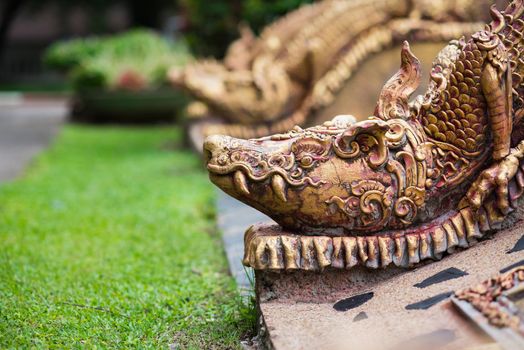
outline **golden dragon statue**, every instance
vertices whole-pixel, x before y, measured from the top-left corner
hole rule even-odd
[[[488,1],[460,0],[423,0],[419,1],[403,0],[325,0],[299,8],[266,28],[257,39],[246,26],[241,29],[242,37],[231,45],[223,62],[212,60],[200,60],[182,69],[171,70],[169,74],[172,83],[188,91],[198,102],[191,104],[188,109],[190,116],[211,116],[203,123],[198,123],[202,135],[225,134],[242,138],[259,137],[288,130],[295,125],[305,126],[315,113],[330,105],[361,63],[373,53],[381,51],[408,38],[413,41],[447,41],[465,34],[470,34],[482,28],[482,9]]]
[[[363,121],[355,122],[349,116],[339,116],[321,125],[305,129],[297,126],[288,132],[256,139],[244,140],[226,136],[209,136],[203,145],[211,180],[225,192],[266,214],[281,226],[254,226],[245,235],[245,263],[258,269],[320,269],[327,266],[347,268],[357,265],[381,267],[391,264],[407,266],[429,258],[437,259],[459,248],[465,248],[511,221],[510,212],[514,211],[524,190],[524,0],[514,0],[502,11],[491,8],[492,21],[468,39],[452,40],[437,56],[433,63],[427,91],[410,102],[409,98],[421,80],[420,62],[411,52],[407,41],[401,49],[401,68],[385,85],[380,93],[374,114]]]

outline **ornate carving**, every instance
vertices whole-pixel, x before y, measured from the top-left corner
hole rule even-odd
[[[375,115],[356,123],[350,116],[340,116],[322,125],[306,129],[296,127],[289,132],[252,140],[241,140],[226,136],[212,136],[206,140],[204,147],[211,180],[226,192],[270,216],[286,230],[322,238],[323,242],[341,236],[375,241],[378,237],[393,239],[403,237],[416,257],[424,249],[423,257],[434,257],[456,246],[466,247],[486,233],[499,227],[506,215],[514,209],[524,190],[524,140],[514,136],[520,134],[524,80],[508,78],[520,74],[523,64],[524,43],[521,35],[513,35],[515,28],[524,28],[524,1],[513,1],[502,14],[493,9],[494,22],[468,40],[454,41],[440,53],[433,66],[428,91],[408,105],[408,98],[418,85],[418,62],[405,43],[400,71],[386,85],[379,98]],[[256,237],[255,260],[272,242],[275,251],[282,240],[272,237]],[[415,257],[407,260],[414,262],[420,260]],[[386,262],[393,258],[384,256]]]
[[[516,290],[519,286],[522,287],[524,280],[524,267],[518,267],[508,272],[489,279],[473,287],[462,290],[455,293],[454,298],[460,301],[466,301],[484,316],[491,325],[498,328],[503,328],[508,327],[524,336],[524,321],[518,308],[512,304],[508,297],[512,290]]]
[[[321,270],[325,268],[349,269],[355,266],[365,266],[369,268],[382,268],[391,265],[407,267],[428,259],[439,260],[445,253],[453,253],[459,248],[468,248],[500,224],[500,219],[483,210],[478,218],[474,218],[474,213],[468,208],[435,219],[421,227],[385,231],[375,234],[352,236],[334,236],[311,234],[307,231],[301,231],[300,234],[283,229],[277,225],[259,224],[250,227],[245,233],[245,247],[243,263],[256,269],[284,270]],[[488,206],[494,210],[492,201]]]
[[[174,70],[169,74],[173,83],[184,87],[194,97],[208,106],[208,115],[215,118],[215,122],[208,121],[202,128],[203,135],[224,134],[242,138],[259,137],[288,130],[295,125],[305,125],[315,112],[331,104],[348,79],[367,57],[407,38],[418,41],[442,41],[472,33],[481,28],[479,11],[488,1],[474,2],[470,0],[451,1],[446,0],[415,2],[407,0],[335,0],[320,2],[302,7],[271,25],[256,39],[246,26],[241,29],[241,38],[232,44],[223,63],[207,60],[195,62],[182,71]],[[216,117],[223,121],[217,125]],[[409,90],[403,93],[409,95]]]

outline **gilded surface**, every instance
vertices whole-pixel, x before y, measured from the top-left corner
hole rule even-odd
[[[422,41],[443,41],[469,34],[481,28],[480,11],[487,1],[476,2],[471,0],[451,1],[447,0],[431,1],[385,0],[329,0],[302,7],[266,28],[257,39],[245,26],[241,30],[241,38],[232,44],[223,62],[208,60],[196,62],[182,71],[175,70],[170,73],[172,82],[185,88],[194,97],[206,106],[206,110],[192,108],[187,112],[194,117],[206,116],[221,119],[223,123],[206,123],[202,131],[203,135],[224,134],[242,138],[259,137],[288,130],[295,125],[304,126],[316,111],[331,104],[348,79],[367,57],[407,38]]]
[[[506,215],[514,209],[524,190],[524,144],[521,124],[524,106],[524,45],[522,32],[524,28],[524,2],[515,0],[502,12],[492,9],[493,22],[467,40],[453,41],[441,51],[434,63],[427,92],[410,103],[409,99],[420,80],[419,62],[405,43],[401,53],[401,69],[386,84],[380,94],[375,113],[365,121],[355,122],[351,116],[339,116],[319,126],[305,129],[297,127],[288,132],[257,139],[243,140],[225,136],[212,136],[206,139],[204,147],[211,180],[224,191],[270,216],[286,230],[310,237],[315,246],[326,245],[323,254],[314,254],[315,260],[332,258],[335,251],[351,249],[339,243],[337,237],[354,237],[361,262],[373,268],[395,262],[395,253],[401,267],[424,258],[438,258],[443,252],[470,245],[486,233],[498,228]],[[246,242],[246,263],[257,266],[256,261],[272,251],[278,256],[286,250],[282,233],[269,236],[259,233]],[[378,258],[377,263],[367,264],[370,254]],[[290,249],[301,256],[299,251]]]

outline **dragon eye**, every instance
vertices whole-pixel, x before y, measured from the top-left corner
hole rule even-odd
[[[311,156],[307,155],[300,159],[300,162],[302,166],[307,167],[311,166],[313,163],[313,158]]]

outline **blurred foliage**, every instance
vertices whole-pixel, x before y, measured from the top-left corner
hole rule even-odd
[[[104,37],[95,37],[58,42],[49,47],[44,56],[44,62],[48,66],[68,73],[74,88],[78,90],[95,88],[100,89],[118,89],[137,90],[159,86],[165,83],[167,70],[172,66],[183,65],[191,58],[185,43],[180,41],[174,42],[169,42],[152,31],[144,29],[135,29],[122,34]]]
[[[211,1],[201,0],[181,0],[181,5],[185,9],[189,22],[189,26],[186,33],[186,39],[192,50],[198,55],[222,57],[228,45],[238,37],[238,23],[244,21],[258,34],[263,27],[303,4],[314,2],[310,0],[215,0]]]

